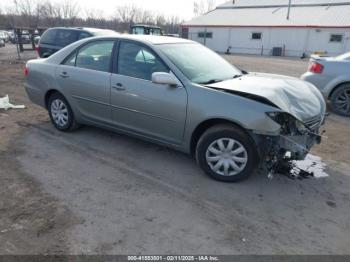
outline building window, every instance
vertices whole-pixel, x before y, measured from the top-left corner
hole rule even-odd
[[[262,33],[258,32],[253,32],[252,34],[252,38],[250,39],[255,40],[261,40],[262,36]]]
[[[343,40],[343,35],[341,34],[331,34],[330,38],[330,42],[337,43],[341,43]]]
[[[199,32],[198,34],[198,38],[212,38],[213,37],[213,33],[211,32]]]

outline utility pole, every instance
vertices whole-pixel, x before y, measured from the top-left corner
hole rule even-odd
[[[287,19],[288,21],[290,17],[291,0],[289,0],[288,8]]]

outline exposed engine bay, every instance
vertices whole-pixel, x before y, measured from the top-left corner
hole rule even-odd
[[[303,160],[309,152],[313,145],[320,144],[324,133],[320,133],[320,127],[324,121],[323,117],[317,117],[305,123],[302,122],[287,113],[269,113],[268,115],[281,126],[280,133],[278,136],[265,136],[264,139],[265,147],[264,145],[265,151],[261,153],[263,157],[262,162],[263,167],[267,170],[268,177],[271,178],[276,174],[282,174],[294,179],[300,179],[307,178],[314,175],[305,170],[299,169],[293,164],[293,160]]]

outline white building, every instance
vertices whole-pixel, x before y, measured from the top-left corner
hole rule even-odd
[[[240,53],[272,55],[273,48],[277,47],[286,56],[296,56],[309,55],[315,52],[325,52],[329,55],[336,55],[350,50],[350,1],[340,0],[291,0],[291,5],[289,19],[287,17],[289,0],[232,0],[203,15],[183,24],[182,25],[182,36],[199,42],[218,52],[226,52],[229,48],[231,53]]]

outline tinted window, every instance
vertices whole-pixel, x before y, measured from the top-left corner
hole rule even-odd
[[[77,41],[77,31],[73,30],[58,30],[57,32],[56,41],[56,45],[61,46],[63,47],[68,45],[76,41]]]
[[[330,42],[333,42],[338,43],[342,42],[343,36],[344,35],[338,34],[332,34],[330,37]]]
[[[169,70],[163,63],[152,51],[145,47],[141,45],[136,44],[127,42],[122,42],[120,45],[118,59],[118,67],[117,69],[119,74],[147,80],[151,80],[153,72],[169,72]]]
[[[79,35],[78,40],[86,38],[92,36],[88,33],[86,32],[80,32]]]
[[[255,40],[260,40],[262,36],[262,33],[252,33],[252,39]]]
[[[57,30],[55,29],[51,29],[46,31],[45,31],[43,35],[42,35],[40,39],[40,43],[53,45],[55,44],[56,34]]]
[[[76,59],[76,67],[84,68],[98,71],[109,72],[109,68],[112,51],[113,49],[114,41],[98,41],[86,45],[80,49]],[[68,59],[67,63],[70,60]]]
[[[211,32],[199,32],[198,34],[198,38],[212,38],[213,37],[213,33]]]
[[[133,30],[133,34],[138,34],[143,35],[144,33],[144,28],[142,27],[134,27]]]
[[[149,30],[149,34],[152,35],[161,35],[161,30],[157,28],[150,28]]]

